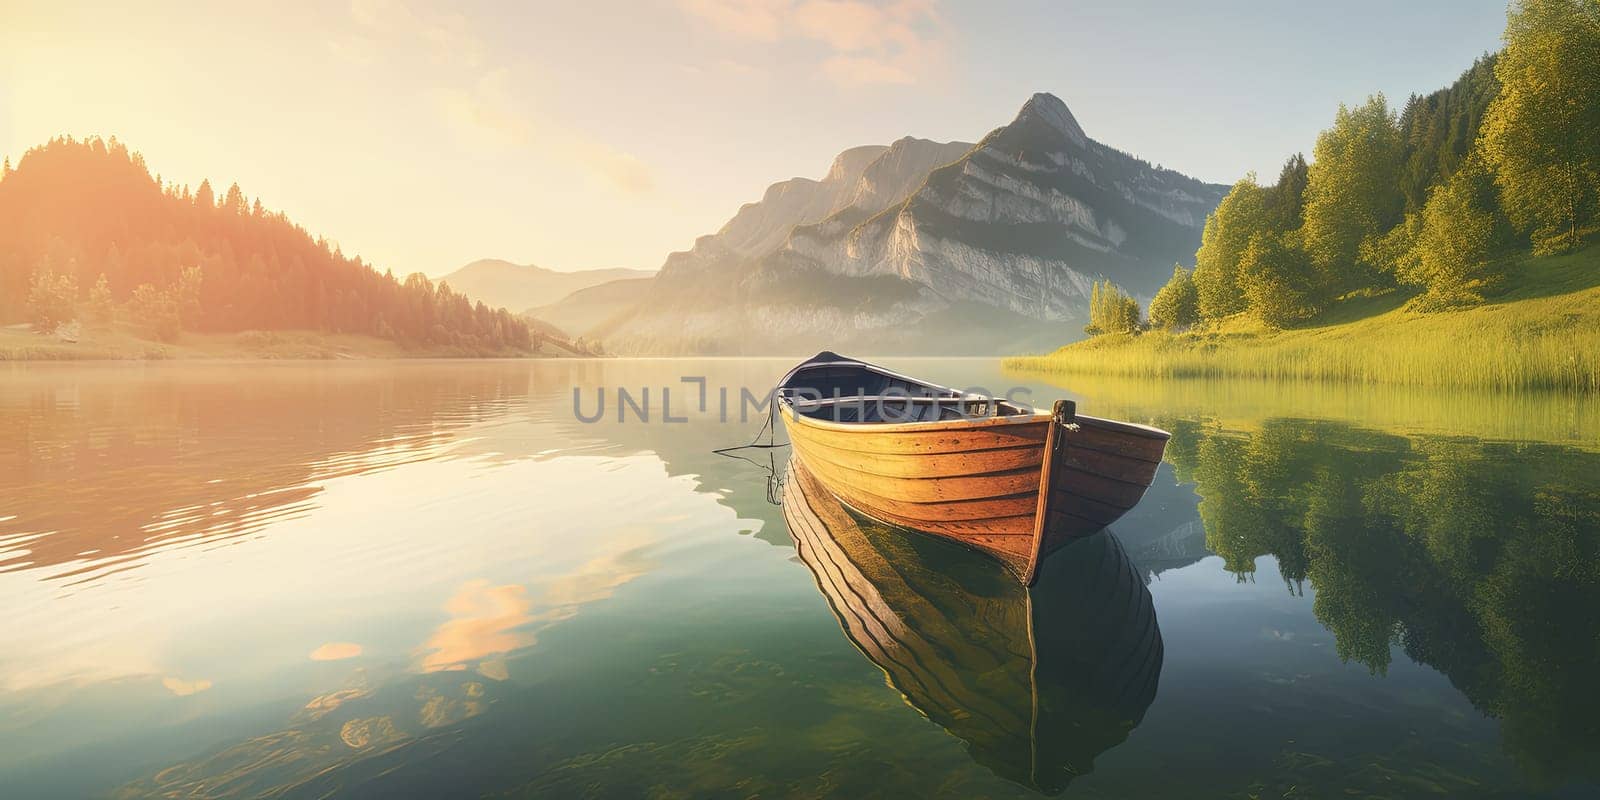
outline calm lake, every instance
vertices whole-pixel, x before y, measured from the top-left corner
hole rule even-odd
[[[740,388],[763,394],[794,359],[68,365],[0,365],[0,794],[9,797],[567,797],[1035,797],[1596,797],[1600,782],[1600,408],[1595,399],[1230,383],[1152,383],[1007,375],[994,360],[884,359],[886,365],[952,385],[1029,389],[1035,406],[1073,396],[1082,412],[1160,425],[1174,433],[1156,484],[1139,507],[1109,530],[1057,553],[1033,594],[1002,580],[986,557],[854,519],[818,499],[794,536],[779,504],[788,449],[712,452],[756,438],[766,413],[740,409]],[[618,387],[651,413],[618,421]]]

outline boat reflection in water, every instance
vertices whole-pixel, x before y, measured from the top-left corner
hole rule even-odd
[[[915,709],[966,743],[972,757],[1000,777],[1049,794],[1059,793],[1077,776],[1091,772],[1095,757],[1125,740],[1155,697],[1164,647],[1148,590],[1117,539],[1105,530],[1073,542],[1045,561],[1035,586],[1023,587],[992,558],[935,537],[913,536],[851,512],[830,495],[798,461],[791,461],[783,495],[783,512],[798,551],[850,639]]]

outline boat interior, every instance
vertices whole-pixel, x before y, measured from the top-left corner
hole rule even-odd
[[[968,394],[919,380],[825,351],[792,369],[779,385],[778,401],[789,405],[801,416],[844,423],[882,424],[970,419],[991,416],[1030,415],[1032,410],[1021,405],[980,394]]]

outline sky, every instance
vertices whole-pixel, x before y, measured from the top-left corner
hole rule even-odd
[[[1462,0],[1391,2],[1080,2],[1016,0],[617,0],[437,3],[379,0],[239,4],[156,2],[105,4],[0,0],[0,152],[13,160],[56,135],[118,137],[168,182],[231,184],[381,268],[440,276],[474,259],[492,257],[564,270],[606,267],[658,268],[667,254],[714,230],[770,184],[793,176],[820,177],[839,150],[905,137],[974,141],[1011,119],[1032,92],[1049,91],[1064,99],[1091,138],[1204,180],[1229,184],[1252,169],[1269,183],[1288,154],[1309,151],[1338,108],[1382,90],[1392,103],[1448,85],[1479,55],[1498,48],[1505,3]]]

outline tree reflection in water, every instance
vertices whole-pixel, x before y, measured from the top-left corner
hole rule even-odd
[[[1227,432],[1192,421],[1168,421],[1175,438],[1167,451],[1180,479],[1195,482],[1207,545],[1240,580],[1252,579],[1257,557],[1272,556],[1292,593],[1314,587],[1314,615],[1335,637],[1340,657],[1382,675],[1390,665],[1393,649],[1442,672],[1479,710],[1500,720],[1505,748],[1531,777],[1547,784],[1600,776],[1600,691],[1594,686],[1600,665],[1600,455],[1555,445],[1486,442],[1458,437],[1403,437],[1330,422],[1276,419],[1248,432]]]

